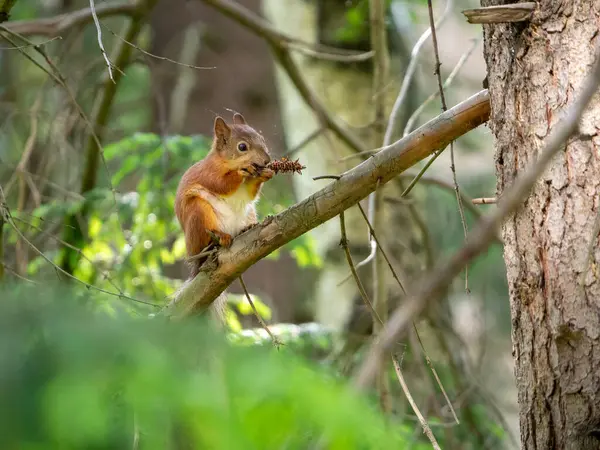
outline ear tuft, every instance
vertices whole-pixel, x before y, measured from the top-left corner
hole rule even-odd
[[[225,140],[229,139],[231,132],[230,128],[222,117],[216,116],[214,123],[214,133],[217,138]]]
[[[233,117],[233,123],[237,125],[247,125],[247,124],[244,117],[240,114],[239,113],[235,113]]]

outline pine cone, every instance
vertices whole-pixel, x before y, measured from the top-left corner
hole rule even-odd
[[[273,160],[266,166],[271,169],[276,173],[284,173],[288,172],[301,174],[303,169],[307,168],[301,164],[298,160],[292,161],[284,157],[279,160]]]

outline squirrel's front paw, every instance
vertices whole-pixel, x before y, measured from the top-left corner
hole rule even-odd
[[[212,230],[208,232],[211,236],[212,240],[220,246],[223,247],[227,248],[231,246],[232,242],[232,236],[229,234],[214,230]]]
[[[259,175],[259,170],[254,164],[250,164],[249,166],[244,167],[239,170],[240,175],[245,176],[255,177]]]
[[[275,173],[272,169],[268,168],[263,168],[259,171],[258,176],[258,178],[263,181],[267,181],[271,179],[275,174]]]

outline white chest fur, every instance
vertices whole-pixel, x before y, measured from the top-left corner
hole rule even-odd
[[[243,184],[233,195],[227,197],[223,197],[206,192],[204,192],[203,198],[209,202],[213,208],[217,217],[219,223],[219,227],[222,232],[235,236],[244,228],[251,224],[254,216],[255,206],[258,196],[253,198]]]

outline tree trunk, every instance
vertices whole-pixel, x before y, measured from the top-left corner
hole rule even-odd
[[[600,98],[596,97],[581,122],[579,136],[571,140],[537,184],[519,212],[505,221],[502,232],[511,306],[513,349],[520,414],[521,441],[523,449],[600,449],[600,298],[598,229],[594,226],[599,212],[600,172]],[[534,161],[553,128],[577,96],[596,54],[600,16],[600,3],[588,0],[544,0],[538,3],[536,12],[530,22],[484,26],[485,50],[492,109],[490,124],[496,138],[497,195],[501,195],[523,169]],[[508,2],[482,0],[483,6],[489,6]]]

